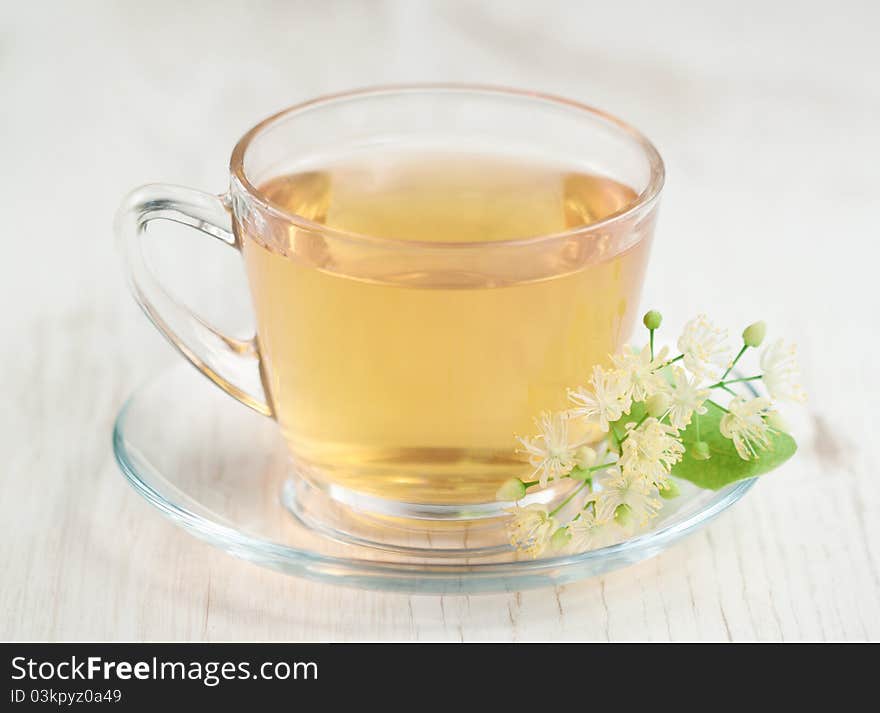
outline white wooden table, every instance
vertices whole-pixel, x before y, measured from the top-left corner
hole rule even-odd
[[[0,303],[3,318],[0,507],[0,639],[487,640],[574,639],[603,640],[880,640],[880,477],[877,464],[878,230],[880,171],[880,53],[875,35],[880,16],[877,3],[707,3],[445,2],[429,6],[419,2],[186,4],[163,1],[146,3],[5,4],[0,13],[0,188],[3,220]],[[110,449],[111,422],[124,398],[142,380],[176,358],[128,298],[112,242],[111,220],[119,199],[132,186],[157,179],[222,191],[228,154],[238,135],[267,113],[311,96],[360,85],[419,80],[480,81],[543,89],[599,105],[631,120],[656,141],[668,163],[668,183],[644,302],[665,312],[674,326],[701,309],[736,327],[758,318],[800,343],[809,405],[793,422],[801,447],[797,458],[765,480],[715,524],[655,559],[604,577],[557,588],[499,596],[408,597],[318,585],[275,574],[226,556],[181,532],[141,500],[118,474]],[[239,291],[241,277],[218,251],[196,245],[204,262],[191,270],[190,289],[215,296],[228,273]]]

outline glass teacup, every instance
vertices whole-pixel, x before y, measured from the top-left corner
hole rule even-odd
[[[134,294],[152,321],[198,369],[239,401],[276,420],[287,443],[300,486],[348,510],[415,520],[471,520],[500,514],[494,491],[510,476],[529,476],[529,465],[517,451],[516,435],[527,435],[538,412],[564,408],[567,388],[583,382],[628,336],[634,324],[663,180],[663,164],[656,150],[640,133],[610,115],[576,103],[535,93],[470,86],[411,86],[362,90],[318,99],[280,112],[249,130],[232,151],[229,191],[220,197],[176,186],[152,185],[133,191],[119,213],[118,224]],[[140,237],[157,218],[185,223],[225,242],[243,254],[256,322],[255,338],[243,342],[220,333],[167,295],[144,265]]]

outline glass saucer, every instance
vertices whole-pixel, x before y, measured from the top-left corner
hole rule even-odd
[[[365,588],[420,593],[468,593],[510,591],[561,584],[593,576],[655,556],[676,541],[702,527],[743,496],[755,481],[742,481],[716,492],[702,490],[680,481],[681,496],[667,503],[650,531],[619,544],[579,554],[529,559],[505,546],[492,545],[485,523],[444,531],[441,540],[416,541],[381,548],[298,516],[299,499],[311,497],[298,477],[275,423],[233,400],[187,364],[179,364],[151,380],[133,394],[118,414],[113,435],[114,453],[121,470],[137,492],[169,518],[193,534],[238,557],[275,570],[313,580]]]

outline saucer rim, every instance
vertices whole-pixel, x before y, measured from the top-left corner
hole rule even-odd
[[[579,553],[526,560],[480,563],[398,562],[321,554],[245,533],[233,526],[208,519],[163,496],[144,479],[129,449],[125,429],[128,414],[141,395],[164,376],[187,365],[179,364],[162,370],[137,387],[124,402],[114,421],[112,436],[113,453],[118,466],[126,479],[141,496],[168,518],[196,536],[240,558],[294,575],[324,581],[332,580],[344,584],[346,579],[368,576],[381,578],[381,582],[359,582],[359,586],[381,589],[398,589],[421,590],[417,582],[401,582],[396,586],[388,578],[418,575],[421,580],[461,581],[463,575],[469,579],[500,578],[505,581],[526,575],[551,575],[542,586],[596,576],[600,573],[578,575],[576,570],[604,560],[611,563],[606,571],[635,562],[655,555],[673,543],[709,523],[742,498],[755,484],[756,478],[740,480],[720,490],[701,508],[686,518],[615,544]],[[531,583],[519,588],[529,588],[542,585]],[[499,587],[500,591],[510,591],[510,587]],[[157,470],[160,477],[168,479]]]

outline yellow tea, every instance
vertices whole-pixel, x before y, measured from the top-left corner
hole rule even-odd
[[[462,504],[492,501],[499,483],[511,476],[529,473],[516,451],[515,435],[531,434],[536,413],[565,406],[567,387],[585,382],[593,364],[605,361],[632,329],[649,248],[647,238],[624,246],[613,228],[595,235],[545,238],[600,221],[625,209],[638,198],[633,189],[609,178],[537,162],[469,154],[386,152],[375,151],[272,179],[260,186],[260,194],[277,207],[313,223],[284,229],[288,232],[240,235],[255,307],[264,378],[276,416],[294,457],[332,483],[373,495],[415,503]],[[396,251],[391,240],[418,244]]]

